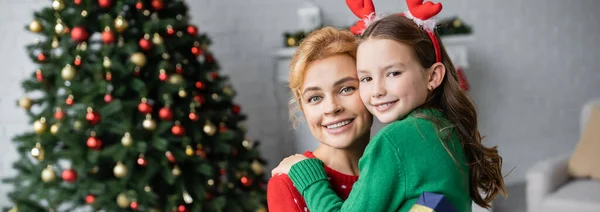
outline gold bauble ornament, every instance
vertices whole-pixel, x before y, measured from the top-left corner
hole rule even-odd
[[[60,128],[60,124],[56,123],[52,125],[50,129],[51,134],[56,135]]]
[[[45,131],[47,127],[46,123],[45,118],[41,118],[40,120],[36,120],[33,124],[34,131],[36,134],[40,134],[44,132]]]
[[[181,170],[178,165],[175,165],[173,169],[172,168],[172,173],[174,176],[178,176],[181,175]]]
[[[457,28],[462,26],[462,22],[458,19],[457,18],[454,22],[453,20],[453,27]]]
[[[61,0],[54,0],[52,3],[52,8],[57,11],[59,11],[63,9],[64,9],[65,5],[63,1]]]
[[[117,197],[116,201],[118,206],[121,208],[126,208],[130,207],[130,201],[124,193],[120,193]]]
[[[169,77],[169,83],[176,85],[179,85],[183,83],[184,79],[182,76],[183,75],[178,74],[174,74]]]
[[[54,37],[51,44],[52,48],[58,48],[60,43],[59,42],[57,38],[58,37]]]
[[[75,78],[76,74],[76,70],[69,64],[68,64],[62,69],[61,74],[62,78],[67,81],[73,80]]]
[[[262,207],[258,209],[254,212],[267,212],[267,209],[264,207]]]
[[[119,16],[115,19],[114,24],[115,28],[117,32],[121,33],[125,31],[127,29],[128,25],[127,21],[121,16]]]
[[[179,90],[178,93],[179,97],[184,98],[187,96],[187,93],[183,88]]]
[[[127,175],[127,171],[128,173],[126,166],[120,162],[119,161],[113,169],[113,171],[114,175],[118,178],[121,178]]]
[[[35,20],[31,22],[29,26],[29,30],[32,32],[37,33],[41,32],[43,28],[42,24],[37,20]]]
[[[217,129],[216,130],[216,126],[209,121],[207,121],[204,126],[203,129],[206,134],[210,136],[214,135],[215,134]]]
[[[232,87],[230,86],[225,86],[222,91],[224,91],[222,92],[229,96],[232,96],[234,93],[234,91]]]
[[[288,38],[287,41],[287,43],[289,47],[294,46],[295,46],[297,42],[295,38]]]
[[[15,206],[11,208],[8,212],[18,212],[18,208],[19,207]]]
[[[251,169],[255,172],[254,173],[258,175],[263,173],[264,171],[263,165],[259,162],[256,160],[255,159],[251,165]]]
[[[193,149],[190,145],[187,145],[186,148],[185,152],[187,156],[193,156],[195,153]]]
[[[137,66],[142,67],[146,64],[147,60],[146,61],[146,57],[143,53],[139,52],[135,52],[137,53],[132,54],[130,58],[130,61]]]
[[[42,171],[41,175],[41,179],[42,177],[43,182],[48,183],[52,182],[56,180],[56,175],[51,165],[49,165]]]
[[[65,27],[61,20],[59,20],[61,19],[57,20],[57,23],[54,28],[56,34],[61,35],[65,33]]]
[[[161,36],[159,35],[161,34],[155,33],[153,36],[152,41],[154,44],[159,45],[163,43],[163,40]]]
[[[78,121],[74,121],[73,126],[74,129],[79,131],[80,130],[83,128],[83,123],[81,121],[77,120]]]
[[[26,96],[25,96],[21,98],[18,103],[20,107],[26,110],[29,110],[31,107],[33,103],[31,99],[30,99]]]
[[[245,139],[242,143],[242,145],[248,150],[252,149],[253,145],[252,141],[246,139],[246,141]]]
[[[156,122],[152,119],[150,114],[148,114],[142,124],[144,128],[144,129],[149,130],[155,130],[156,128]]]
[[[31,152],[30,152],[32,156],[40,161],[43,161],[44,159],[45,152],[43,148],[39,142],[34,146],[36,147],[32,148]]]
[[[112,64],[110,59],[108,57],[104,57],[103,62],[104,69],[105,68],[111,68]]]
[[[190,204],[193,203],[193,199],[191,195],[188,192],[184,191],[183,195],[183,199],[186,204]]]
[[[129,132],[126,132],[123,137],[122,136],[121,142],[123,146],[128,147],[132,146],[133,142],[132,138],[131,137]]]

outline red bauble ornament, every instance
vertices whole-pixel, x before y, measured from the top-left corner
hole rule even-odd
[[[147,162],[145,158],[141,157],[140,156],[137,160],[138,165],[143,166],[141,167],[145,167],[147,164]]]
[[[141,10],[143,9],[143,3],[140,1],[139,0],[136,4],[136,9]]]
[[[111,81],[112,79],[112,74],[109,72],[107,72],[105,76],[105,78],[107,81]]]
[[[233,113],[235,114],[239,114],[241,110],[241,108],[237,105],[233,105],[232,110]]]
[[[162,72],[160,73],[159,74],[159,80],[164,81],[166,81],[168,77],[168,75],[166,73]]]
[[[146,102],[145,101],[141,102],[138,106],[138,109],[141,113],[148,114],[152,112],[152,106]]]
[[[80,66],[81,64],[81,58],[80,57],[76,57],[76,58],[73,63],[75,66]]]
[[[222,175],[226,174],[226,170],[222,168],[221,170],[220,168],[220,175]]]
[[[94,125],[98,123],[100,120],[101,119],[99,113],[91,111],[87,111],[89,112],[86,115],[86,121],[87,119],[90,124],[90,125]]]
[[[62,120],[64,118],[65,114],[62,110],[57,110],[54,115],[55,119],[58,120]]]
[[[99,5],[101,8],[105,8],[105,9],[110,7],[111,5],[111,0],[98,0]]]
[[[74,41],[81,42],[85,41],[87,40],[89,35],[85,28],[80,26],[76,26],[78,27],[74,27],[71,31],[71,37]]]
[[[188,212],[187,208],[183,205],[179,205],[181,206],[178,206],[178,212]]]
[[[139,205],[138,203],[134,201],[135,202],[131,202],[130,205],[131,209],[136,210],[138,209]]]
[[[247,187],[251,186],[252,184],[252,180],[248,177],[245,176],[240,179],[240,180],[242,184],[243,185]]]
[[[206,153],[205,151],[201,149],[197,149],[195,153],[196,153],[196,155],[203,159],[207,158],[206,157]]]
[[[172,35],[176,32],[175,31],[172,27],[167,27],[167,34]]]
[[[205,88],[205,84],[203,82],[199,81],[198,80],[195,84],[195,85],[198,89],[203,90]]]
[[[152,0],[151,5],[152,3],[152,7],[156,10],[160,10],[163,9],[164,5],[162,0]]]
[[[94,196],[90,194],[91,195],[87,195],[85,199],[85,200],[87,204],[93,204],[95,200],[95,197]]]
[[[46,56],[42,53],[43,54],[39,54],[37,58],[39,60],[37,61],[44,62],[46,60]]]
[[[194,54],[196,56],[202,55],[203,51],[201,48],[197,47],[192,47],[191,51],[193,55]]]
[[[223,125],[220,125],[219,130],[219,132],[223,133],[227,131],[228,130],[227,126]]]
[[[204,96],[200,95],[195,95],[194,98],[195,101],[201,104],[204,104],[205,100]]]
[[[72,96],[69,96],[65,101],[66,104],[70,106],[71,105],[74,103],[74,100]]]
[[[74,3],[77,5],[81,4],[81,0],[74,0]]]
[[[61,175],[62,179],[67,182],[73,182],[77,179],[77,175],[75,171],[71,169],[66,169],[68,170],[64,170]]]
[[[183,69],[181,65],[179,64],[177,64],[176,67],[176,73],[180,73],[179,74],[183,73]]]
[[[41,71],[39,70],[37,70],[35,75],[36,79],[40,82],[42,82],[44,78],[43,79],[43,75]]]
[[[188,26],[187,28],[187,32],[192,35],[197,35],[198,33],[198,31],[196,27],[194,26]]]
[[[185,130],[184,127],[183,127],[179,125],[176,125],[172,127],[171,131],[174,135],[178,136],[182,136],[185,134]]]
[[[93,136],[92,136],[88,138],[86,143],[89,148],[92,149],[97,150],[101,149],[102,145],[102,141],[99,139]]]
[[[214,58],[212,54],[206,54],[205,57],[205,61],[209,63],[213,63],[214,62]]]
[[[169,162],[173,163],[175,162],[175,158],[173,154],[169,151],[168,150],[165,154],[167,158],[169,161]]]
[[[218,79],[219,78],[219,74],[215,71],[214,71],[210,73],[212,79],[215,80],[213,79]]]
[[[142,38],[141,40],[140,38],[139,45],[142,49],[146,51],[151,49],[152,47],[152,42],[150,40]]]
[[[191,112],[189,115],[189,119],[193,121],[197,121],[199,118],[199,117],[195,112]]]
[[[166,107],[164,107],[159,110],[159,115],[160,119],[165,120],[171,120],[173,118],[173,114],[170,108]]]
[[[113,33],[109,30],[102,32],[102,40],[105,44],[109,44],[114,42],[115,41],[115,37]]]
[[[113,99],[111,94],[105,94],[104,99],[105,103],[110,103]]]

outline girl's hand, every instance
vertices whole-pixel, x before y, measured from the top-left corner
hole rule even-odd
[[[272,170],[272,176],[283,174],[288,174],[292,166],[297,163],[303,160],[308,159],[309,158],[301,154],[296,154],[291,156],[290,156],[282,160],[278,166]]]

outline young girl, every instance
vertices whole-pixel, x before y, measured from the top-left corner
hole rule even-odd
[[[362,103],[357,89],[359,85],[355,61],[357,45],[355,36],[350,32],[327,27],[310,34],[300,45],[290,65],[290,82],[289,86],[293,94],[290,116],[294,122],[295,114],[298,110],[302,112],[312,134],[321,144],[313,152],[307,151],[302,155],[321,161],[325,164],[324,171],[329,180],[327,184],[333,188],[335,195],[341,199],[346,199],[358,177],[358,161],[369,141],[372,116]],[[306,212],[306,203],[287,175],[280,175],[272,177],[269,181],[267,192],[268,207],[270,212]]]
[[[408,211],[422,192],[433,192],[445,195],[458,211],[471,211],[471,201],[487,209],[498,193],[506,194],[501,171],[502,159],[495,148],[483,147],[477,125],[477,117],[475,107],[460,87],[456,71],[431,23],[427,20],[441,10],[441,5],[407,0],[410,12],[403,15],[390,15],[374,22],[365,30],[360,28],[370,21],[361,21],[351,30],[362,34],[357,54],[357,68],[360,81],[360,93],[362,101],[370,112],[387,125],[371,140],[359,162],[360,177],[345,202],[333,195],[324,175],[321,162],[298,155],[286,158],[272,173],[288,173],[294,184],[305,198],[310,209],[314,211]],[[365,1],[352,11],[356,14],[365,16],[371,14],[372,2]],[[352,9],[351,0],[346,0]]]

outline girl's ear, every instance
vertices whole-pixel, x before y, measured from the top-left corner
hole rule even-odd
[[[446,73],[446,69],[442,62],[437,62],[431,66],[427,71],[428,76],[428,89],[431,91],[438,87],[442,82]]]

